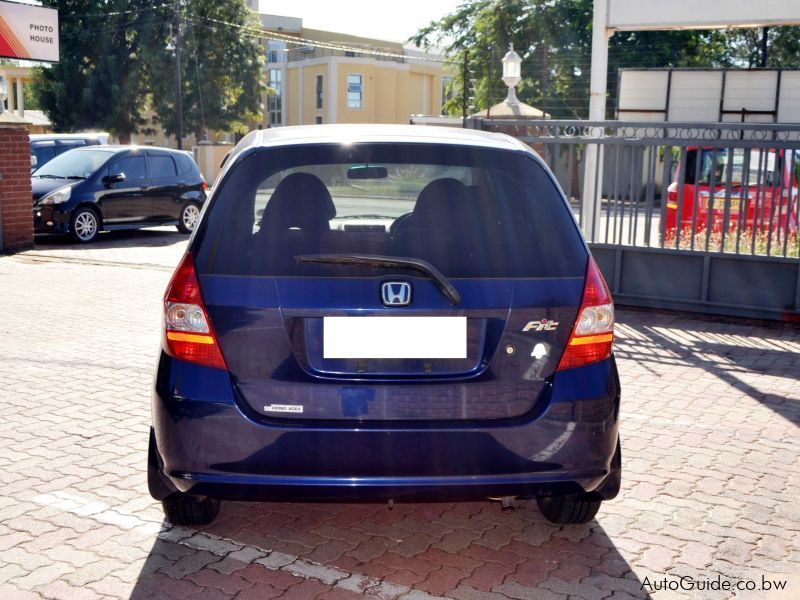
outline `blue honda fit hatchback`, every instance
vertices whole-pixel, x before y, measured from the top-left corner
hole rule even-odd
[[[165,295],[163,341],[155,381],[148,472],[149,488],[173,524],[206,524],[217,516],[221,499],[368,501],[534,497],[545,517],[556,524],[591,521],[603,500],[614,498],[620,487],[621,459],[618,436],[619,382],[612,352],[614,312],[608,289],[584,242],[560,188],[541,159],[524,144],[504,135],[429,127],[333,125],[274,129],[249,133],[234,149]]]

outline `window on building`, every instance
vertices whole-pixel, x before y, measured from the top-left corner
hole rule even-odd
[[[316,77],[316,109],[323,109],[323,75],[319,74]]]
[[[279,41],[268,41],[267,50],[267,63],[279,63],[286,62],[286,43]]]
[[[267,99],[267,105],[268,109],[270,126],[280,126],[282,123],[282,106],[281,102],[282,84],[282,69],[268,69],[268,85],[274,92],[269,95]]]
[[[347,77],[347,104],[348,108],[357,109],[361,109],[363,106],[363,79],[362,75],[355,75],[349,74]]]
[[[321,116],[316,116],[315,119],[315,123],[318,124],[322,124],[323,122],[323,117]]]

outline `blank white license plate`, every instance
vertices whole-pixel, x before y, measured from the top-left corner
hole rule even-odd
[[[391,359],[414,358],[422,359],[467,358],[467,317],[366,316],[362,317],[324,317],[323,342],[324,359]]]

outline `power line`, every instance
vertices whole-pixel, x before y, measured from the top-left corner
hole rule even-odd
[[[147,11],[152,11],[171,6],[170,4],[162,4],[154,6],[121,11],[107,12],[100,14],[60,14],[59,19],[99,18],[105,19],[110,16],[114,16],[126,14],[139,13]]]
[[[239,30],[242,35],[253,38],[284,42],[330,50],[369,56],[399,59],[410,61],[430,62],[446,65],[461,66],[463,60],[425,56],[415,56],[410,54],[384,51],[332,42],[297,37],[273,31],[260,27],[252,27],[192,13],[183,13],[193,25],[215,30],[217,26]],[[103,26],[70,34],[63,34],[62,39],[69,39],[92,33],[115,33],[144,24],[143,21],[154,21],[160,18],[167,19],[169,15],[152,14],[137,22]],[[571,61],[574,67],[587,72],[591,63],[590,55],[586,52],[570,50],[551,51],[551,55]],[[102,15],[64,15],[63,18],[101,17],[136,13],[153,12],[163,8],[170,8],[171,4],[160,4],[151,7],[106,13]],[[648,61],[643,60],[633,61],[624,60],[625,48],[609,48],[610,58],[618,62],[620,67],[649,67]],[[470,51],[472,62],[492,59],[492,49],[480,49]],[[537,70],[543,60],[537,57],[529,57],[527,70]],[[636,47],[642,49],[657,47],[650,44],[640,44]],[[483,70],[474,69],[473,74],[480,78],[483,74]],[[195,19],[213,23],[212,25],[197,23]],[[612,79],[618,75],[613,71],[609,73]]]
[[[265,28],[258,28],[242,25],[191,13],[187,13],[187,15],[245,31],[256,33],[258,37],[275,41],[285,41],[307,46],[317,47],[332,50],[336,50],[389,58],[398,58],[406,60],[415,60],[423,62],[434,62],[439,63],[454,62],[449,60],[430,57],[419,57],[403,53],[389,52],[364,48],[356,46],[348,46],[338,43],[315,40],[297,37],[272,31]]]

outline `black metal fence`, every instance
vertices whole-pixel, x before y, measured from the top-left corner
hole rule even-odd
[[[600,122],[543,120],[472,120],[467,126],[511,134],[536,149],[548,163],[570,200],[574,212],[619,301],[631,304],[800,321],[800,257],[800,125],[717,123]]]

